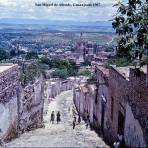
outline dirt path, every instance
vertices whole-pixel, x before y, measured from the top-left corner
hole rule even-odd
[[[86,129],[85,124],[83,121],[78,125],[76,125],[76,127],[73,131],[72,126],[73,117],[72,114],[73,102],[72,98],[73,96],[72,91],[67,91],[62,93],[58,96],[49,104],[48,109],[48,113],[44,117],[45,124],[45,128],[38,129],[24,134],[20,137],[11,142],[6,145],[9,147],[98,147],[107,147],[107,146],[104,142],[95,132],[90,130],[91,129]],[[50,121],[50,115],[52,111],[56,111],[54,112],[60,111],[61,113],[61,120],[62,120],[60,124],[51,124]],[[69,113],[68,109],[70,106],[71,111]]]

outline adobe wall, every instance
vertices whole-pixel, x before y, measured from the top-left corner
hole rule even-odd
[[[0,134],[2,138],[3,136],[4,141],[9,141],[17,136],[18,130],[18,113],[17,115],[18,109],[18,100],[20,83],[19,82],[20,74],[19,69],[17,65],[12,66],[12,67],[5,71],[0,73],[0,126],[1,132]]]

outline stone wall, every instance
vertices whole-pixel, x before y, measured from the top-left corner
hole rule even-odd
[[[128,101],[131,108],[131,110],[133,114],[133,116],[138,123],[140,129],[141,127],[143,134],[143,135],[146,145],[148,145],[148,85],[146,83],[146,73],[142,72],[139,73],[139,75],[136,74],[134,69],[130,69],[130,79],[129,88]],[[132,145],[136,144],[133,142],[136,140],[133,140],[131,144]],[[142,135],[141,134],[140,132],[138,136]],[[143,144],[141,143],[140,143],[138,144]]]
[[[111,121],[112,123],[111,122],[112,127],[110,127],[114,130],[112,130],[112,134],[115,140],[117,137],[117,135],[119,131],[118,130],[118,124],[119,118],[118,120],[119,114],[120,111],[125,118],[125,112],[126,108],[127,98],[128,88],[129,80],[120,73],[116,68],[112,67],[110,67],[109,76],[109,89],[110,97],[113,101],[113,107],[112,105],[113,111],[113,113]],[[111,110],[111,105],[110,108]]]
[[[44,99],[44,82],[41,76],[40,78],[35,81],[35,83],[31,84],[30,84],[24,88],[21,89],[21,93],[19,103],[19,129],[21,133],[28,131],[32,129],[37,128],[42,126],[43,119],[43,115]]]
[[[3,137],[4,141],[9,141],[17,136],[18,128],[18,107],[19,91],[20,84],[19,82],[20,74],[19,69],[17,65],[9,64],[10,65],[5,65],[5,67],[9,67],[7,69],[1,72],[0,73],[0,122],[1,136]],[[4,64],[1,67],[0,65],[0,69],[3,69]]]
[[[133,114],[132,110],[129,104],[127,104],[126,109],[126,118],[125,122],[124,137],[126,145],[130,147],[146,147],[145,139],[144,138],[143,131],[140,124],[139,125],[139,121],[136,119],[135,118]]]
[[[94,108],[93,104],[95,96],[95,90],[96,88],[94,84],[90,84],[90,85],[83,83],[74,88],[73,98],[77,111],[79,112],[82,117],[86,118],[86,114],[88,114],[89,115],[90,123],[93,124],[93,108]]]
[[[65,79],[67,80],[57,79],[50,79],[46,81],[45,96],[45,100],[43,100],[47,103],[44,104],[44,113],[48,112],[47,111],[48,103],[51,103],[49,102],[62,92],[64,91],[71,90],[73,89],[74,85],[78,84],[81,79],[84,79],[80,77],[80,78],[75,77],[71,77],[69,78]]]
[[[91,117],[93,111],[93,116],[91,120],[91,123],[97,132],[103,134],[104,139],[112,145],[117,139],[118,135],[123,135],[126,145],[130,147],[147,147],[148,143],[148,86],[146,83],[146,72],[135,72],[135,70],[130,67],[119,67],[111,66],[109,70],[109,76],[106,75],[105,70],[98,68],[95,70],[96,78],[96,90],[92,93],[90,88],[90,84],[88,82],[82,85],[80,85],[74,89],[74,102],[78,111],[83,115],[86,109],[89,113]],[[91,101],[93,101],[93,109],[91,106]]]

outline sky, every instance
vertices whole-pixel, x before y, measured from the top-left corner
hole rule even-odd
[[[114,4],[118,2],[118,0],[0,0],[0,19],[10,18],[13,19],[24,19],[51,20],[57,20],[76,21],[88,22],[93,21],[107,21],[113,18],[113,16],[116,12],[116,8],[112,7]],[[35,6],[35,3],[43,3],[41,2],[52,3],[71,3],[69,4],[76,3],[98,3],[102,4],[98,7],[53,7],[55,6],[49,7],[43,7]]]

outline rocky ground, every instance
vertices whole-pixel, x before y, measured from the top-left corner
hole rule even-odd
[[[67,91],[62,93],[58,96],[49,104],[47,114],[44,116],[45,128],[41,128],[33,131],[31,131],[20,136],[20,137],[9,143],[5,146],[12,147],[108,147],[104,142],[95,132],[90,130],[91,129],[86,129],[85,123],[83,121],[79,124],[77,124],[75,129],[72,129],[72,122],[73,120],[72,109],[74,106],[72,98],[72,91]],[[54,123],[55,124],[50,123],[50,115],[52,111],[56,111],[54,112],[60,111],[61,115],[61,123],[58,124]],[[70,113],[68,109],[68,108],[70,107]]]

